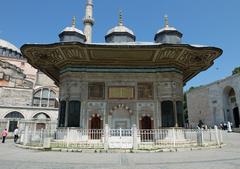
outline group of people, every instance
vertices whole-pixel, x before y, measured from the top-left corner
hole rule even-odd
[[[14,131],[14,143],[17,143],[17,141],[19,137],[19,130],[17,126]],[[4,129],[1,134],[2,136],[2,143],[5,143],[5,141],[8,135],[8,133],[7,129]]]
[[[219,124],[219,128],[223,130],[227,130],[231,127],[232,129],[233,125],[232,127],[233,124],[230,122],[222,122]]]
[[[196,126],[200,129],[204,129],[207,130],[208,128],[208,126],[201,121],[203,120],[199,120],[198,126]]]

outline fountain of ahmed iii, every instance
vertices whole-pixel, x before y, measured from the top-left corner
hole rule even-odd
[[[183,109],[183,88],[184,84],[199,73],[209,68],[222,53],[220,48],[206,46],[185,44],[181,42],[182,34],[176,28],[169,26],[167,15],[164,19],[165,25],[155,35],[153,42],[136,42],[136,37],[133,31],[124,25],[121,12],[119,15],[119,20],[117,26],[109,30],[105,36],[105,43],[92,43],[92,28],[94,24],[93,13],[93,4],[92,0],[87,0],[86,9],[86,15],[83,20],[84,22],[84,32],[76,28],[75,18],[73,18],[72,27],[67,27],[59,34],[60,42],[52,44],[26,44],[21,47],[21,51],[31,65],[48,75],[59,86],[60,90],[59,96],[60,104],[57,131],[67,131],[72,139],[79,139],[78,134],[80,130],[89,131],[96,131],[100,132],[86,136],[86,140],[94,139],[101,139],[106,133],[106,131],[115,132],[115,136],[134,136],[133,129],[151,131],[164,128],[172,128],[179,129],[184,126]],[[140,139],[154,139],[154,134],[146,134],[145,136],[141,136]]]

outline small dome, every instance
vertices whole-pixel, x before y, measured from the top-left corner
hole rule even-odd
[[[86,41],[86,37],[83,32],[75,27],[76,23],[76,19],[77,18],[73,17],[72,22],[72,27],[67,27],[62,31],[61,32],[59,35],[60,41],[63,42],[73,42],[75,41],[84,43]]]
[[[161,33],[165,31],[177,31],[177,29],[173,27],[163,27],[165,28],[161,28],[157,33],[157,34]]]
[[[67,27],[63,30],[62,30],[60,34],[64,32],[76,32],[83,35],[85,34],[80,30],[74,27]]]
[[[129,42],[134,42],[136,38],[133,31],[125,26],[123,24],[122,16],[121,11],[119,17],[119,21],[118,25],[108,31],[105,37],[106,42],[110,43],[114,43]]]
[[[135,36],[133,31],[128,28],[127,27],[122,25],[119,25],[109,30],[106,35],[107,36],[113,33],[128,33],[133,36]]]
[[[166,15],[164,19],[165,20],[165,24],[164,28],[161,28],[156,34],[154,39],[156,43],[168,43],[177,44],[181,43],[182,33],[177,30],[176,28],[172,27],[169,26],[168,22],[168,18]]]

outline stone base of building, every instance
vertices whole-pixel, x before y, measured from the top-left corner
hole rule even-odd
[[[76,128],[60,128],[53,132],[45,130],[36,131],[35,133],[28,131],[24,131],[21,136],[20,140],[20,144],[28,146],[41,147],[47,149],[66,149],[81,150],[86,149],[111,150],[115,149],[136,150],[161,150],[167,148],[191,148],[198,147],[215,146],[219,146],[223,143],[221,131],[216,128],[215,129],[201,130],[195,130],[179,128],[173,128],[157,129],[145,130],[137,129],[135,125],[130,129],[110,129],[107,124],[104,129],[98,130],[92,130]]]

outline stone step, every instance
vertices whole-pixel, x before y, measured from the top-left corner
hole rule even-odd
[[[235,132],[240,133],[240,128],[233,128],[232,131]]]

